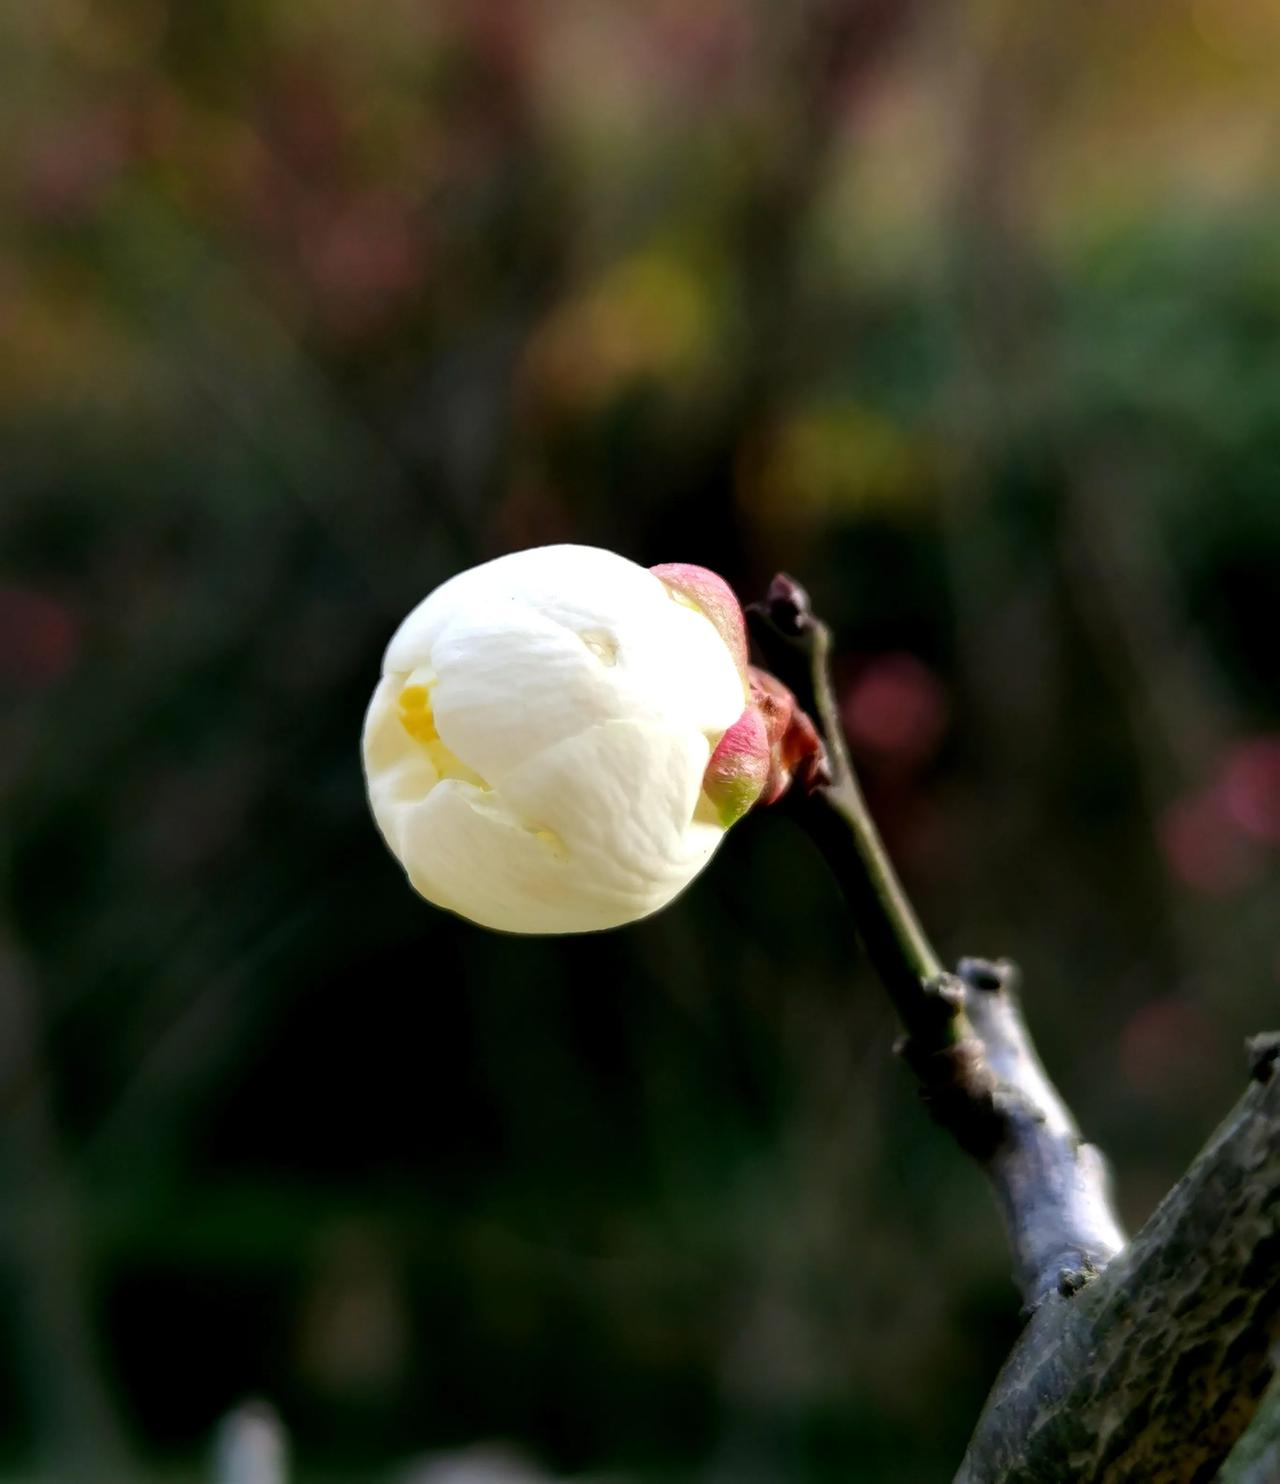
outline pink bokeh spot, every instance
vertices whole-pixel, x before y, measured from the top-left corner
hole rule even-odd
[[[330,331],[341,336],[358,337],[386,323],[396,308],[419,289],[425,269],[425,246],[404,201],[390,191],[371,191],[346,199],[332,199],[299,240],[299,259],[312,288],[319,313]]]
[[[891,762],[903,771],[913,771],[933,760],[946,734],[949,709],[945,687],[930,668],[909,653],[888,653],[868,661],[844,693],[841,706],[842,718],[852,747],[875,761]]]
[[[1269,844],[1280,844],[1280,734],[1256,736],[1235,744],[1227,753],[1221,770],[1219,788],[1223,810],[1232,823],[1246,836]]]
[[[1206,1048],[1214,1045],[1215,1027],[1202,1010],[1186,1000],[1167,998],[1150,1001],[1136,1010],[1122,1032],[1119,1055],[1124,1080],[1145,1097],[1174,1097],[1204,1068]]]
[[[80,645],[80,625],[69,607],[53,597],[34,589],[15,585],[0,586],[0,682],[25,688],[42,688],[55,684],[70,672],[78,656]]]
[[[1227,896],[1243,888],[1256,874],[1259,862],[1247,841],[1242,839],[1226,809],[1223,790],[1212,789],[1178,799],[1166,809],[1158,824],[1158,839],[1167,868],[1177,881],[1191,890],[1206,895]]]
[[[126,164],[127,150],[119,120],[108,112],[97,114],[87,112],[50,123],[30,145],[23,163],[26,208],[36,220],[59,222],[77,221],[93,213]]]

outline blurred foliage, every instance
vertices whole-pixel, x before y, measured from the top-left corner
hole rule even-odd
[[[366,817],[355,742],[382,646],[399,615],[448,572],[511,547],[567,538],[719,568],[749,597],[781,566],[801,577],[839,632],[845,719],[893,851],[945,951],[1015,955],[1047,1062],[1115,1165],[1126,1216],[1140,1222],[1236,1093],[1242,1036],[1275,1021],[1280,778],[1275,602],[1280,561],[1279,19],[1266,0],[1122,0],[1104,7],[913,7],[897,0],[805,0],[794,6],[559,0],[307,0],[59,0],[0,13],[0,543],[4,915],[0,933],[0,1454],[46,1480],[131,1479],[202,1467],[215,1419],[248,1394],[269,1396],[288,1424],[299,1479],[382,1479],[415,1454],[503,1439],[555,1471],[633,1480],[946,1480],[1019,1318],[987,1192],[922,1114],[890,1054],[893,1025],[807,845],[767,814],[740,825],[704,879],[660,918],[596,939],[510,941],[449,920],[412,897]]]

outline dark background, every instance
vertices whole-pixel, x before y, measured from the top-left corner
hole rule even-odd
[[[894,1025],[812,849],[779,818],[748,818],[685,897],[654,920],[597,938],[507,939],[456,922],[412,896],[366,814],[356,740],[383,646],[399,617],[447,573],[508,548],[567,538],[717,568],[749,598],[782,566],[804,581],[839,635],[843,711],[878,819],[941,949],[1020,959],[1031,1021],[1051,1071],[1114,1164],[1125,1218],[1140,1223],[1237,1094],[1244,1036],[1276,1022],[1280,840],[1277,578],[1280,573],[1280,20],[1270,0],[1121,0],[1089,7],[697,0],[214,0],[12,5],[0,20],[0,772],[4,793],[0,968],[0,1465],[16,1480],[195,1478],[217,1417],[248,1393],[280,1408],[302,1480],[385,1480],[408,1457],[503,1438],[549,1470],[631,1481],[945,1481],[1019,1320],[1000,1232],[980,1178],[929,1124],[891,1050]]]

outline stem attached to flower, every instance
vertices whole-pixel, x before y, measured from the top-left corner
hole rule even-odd
[[[789,578],[778,575],[763,602],[748,609],[755,639],[766,659],[820,724],[827,752],[825,764],[798,773],[786,799],[791,813],[819,847],[840,886],[872,965],[886,986],[907,1034],[898,1045],[934,1117],[988,1173],[1004,1215],[1018,1280],[1029,1310],[1064,1283],[1082,1283],[1100,1271],[1125,1242],[1109,1200],[1104,1163],[1095,1150],[1084,1142],[1067,1107],[1045,1075],[1018,1007],[1013,965],[966,957],[952,974],[943,969],[892,867],[855,777],[843,736],[830,673],[828,628],[812,613],[805,592]]]
[[[830,780],[814,787],[793,786],[788,797],[789,807],[821,849],[849,905],[869,958],[886,985],[915,1051],[925,1053],[955,1045],[971,1035],[959,993],[928,938],[898,878],[862,794],[846,746],[830,673],[830,630],[811,610],[806,592],[791,579],[780,573],[773,581],[763,602],[747,607],[752,633],[771,670],[795,692],[802,707],[817,720],[826,749]]]
[[[898,880],[858,786],[844,738],[830,673],[828,629],[811,611],[806,593],[787,576],[777,576],[763,602],[749,609],[754,637],[767,662],[821,726],[828,756],[797,772],[786,800],[794,817],[821,849],[847,901],[869,959],[887,988],[907,1034],[898,1045],[933,1116],[988,1173],[1004,1217],[1019,1285],[1029,1311],[1054,1293],[1077,1290],[1103,1270],[1125,1241],[1110,1202],[1104,1162],[1096,1150],[1084,1142],[1069,1110],[1046,1076],[1020,1011],[1013,964],[962,958],[955,973],[945,971]]]
[[[779,575],[764,602],[749,609],[754,637],[770,666],[821,725],[829,758],[797,772],[786,802],[825,855],[852,911],[859,934],[907,1029],[902,1051],[934,1116],[986,1171],[1003,1217],[1029,1322],[992,1390],[955,1484],[1027,1484],[1061,1476],[1068,1457],[1073,1478],[1194,1480],[1215,1477],[1271,1377],[1280,1326],[1280,1248],[1275,1211],[1280,1200],[1280,1081],[1274,1036],[1251,1043],[1254,1085],[1129,1246],[1113,1209],[1104,1159],[1082,1134],[1041,1064],[1020,1009],[1014,967],[1005,960],[962,959],[954,976],[944,972],[890,864],[861,794],[846,750],[828,667],[830,637],[794,581]]]

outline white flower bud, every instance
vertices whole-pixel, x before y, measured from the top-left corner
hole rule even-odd
[[[489,927],[533,934],[605,929],[644,917],[672,900],[706,864],[724,834],[723,814],[702,791],[710,755],[747,706],[743,659],[724,638],[724,614],[712,621],[688,596],[647,570],[603,549],[564,545],[521,551],[462,573],[436,589],[406,617],[389,645],[364,727],[363,752],[368,793],[377,825],[417,891],[433,902]]]

